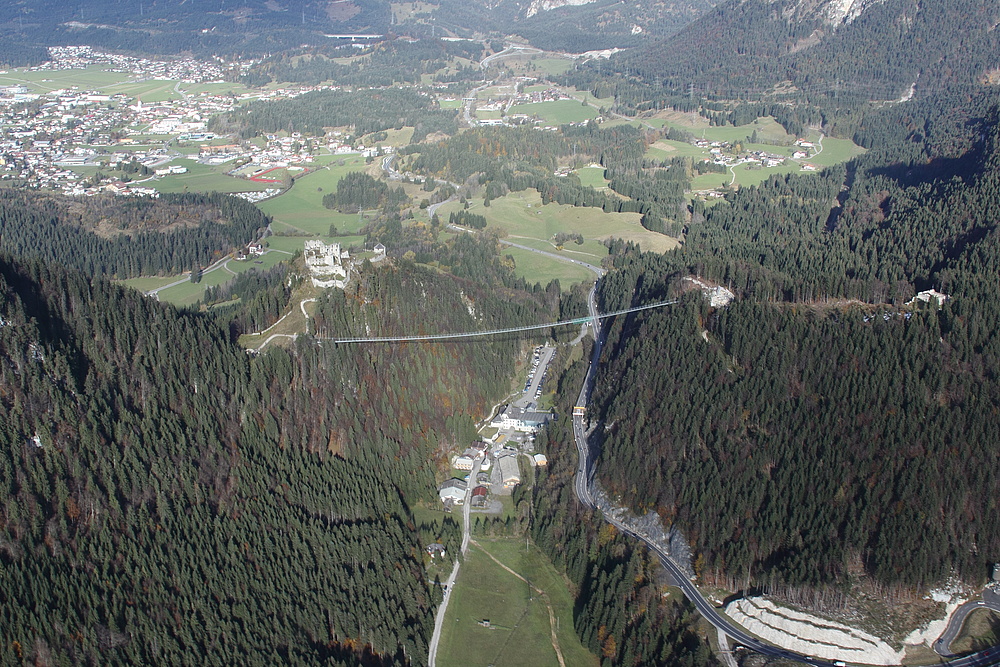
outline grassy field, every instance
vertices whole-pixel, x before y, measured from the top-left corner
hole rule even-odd
[[[32,71],[24,69],[13,69],[4,74],[0,75],[0,85],[24,84],[30,92],[43,93],[54,90],[76,86],[84,90],[105,90],[110,86],[128,81],[128,74],[103,71],[100,66],[92,66],[85,69],[50,71],[52,70]]]
[[[566,251],[584,251],[590,254],[591,259],[600,259],[608,253],[601,242],[610,238],[623,238],[636,241],[642,245],[644,250],[659,252],[674,247],[675,241],[669,237],[646,230],[639,225],[640,213],[605,213],[598,208],[553,204],[542,206],[540,195],[534,189],[521,192],[516,192],[492,201],[490,207],[484,207],[481,202],[470,203],[470,211],[486,216],[488,224],[496,224],[510,233],[510,240],[530,245],[532,239],[541,242],[537,247],[551,251],[554,247],[549,241],[556,233],[581,233],[587,242],[581,247],[572,242],[566,245]],[[461,203],[452,202],[441,207],[438,214],[444,219],[450,212],[461,209]],[[587,260],[587,257],[579,256],[575,259]]]
[[[589,90],[582,90],[571,87],[560,88],[567,94],[579,100],[587,100],[589,104],[598,109],[601,107],[611,108],[615,102],[614,97],[598,98],[594,97]]]
[[[574,61],[567,58],[556,58],[535,56],[531,56],[526,66],[527,72],[539,72],[549,76],[559,75],[564,73],[573,67]]]
[[[510,241],[592,264],[599,265],[608,252],[603,243],[607,238],[620,238],[636,242],[646,251],[663,252],[677,246],[677,241],[670,237],[650,231],[639,225],[639,213],[606,213],[600,209],[554,204],[541,205],[541,197],[535,189],[515,193],[493,200],[488,208],[480,202],[470,203],[469,210],[485,216],[489,224],[500,227],[507,232]],[[558,260],[524,250],[507,247],[502,252],[513,256],[517,274],[530,283],[538,282],[544,285],[555,277],[565,290],[575,283],[592,279],[593,273],[580,265]],[[554,235],[560,233],[580,233],[584,238],[583,246],[569,241],[560,252],[551,240]],[[463,206],[458,202],[451,202],[441,207],[437,213],[443,219]]]
[[[212,191],[225,192],[243,192],[263,190],[272,184],[257,183],[228,176],[223,171],[227,166],[216,167],[200,164],[195,160],[186,158],[180,158],[175,160],[170,164],[187,167],[188,173],[164,176],[145,184],[161,192],[169,193],[180,192],[208,192]]]
[[[578,265],[554,261],[546,257],[518,248],[506,247],[501,250],[501,255],[511,255],[515,262],[515,273],[530,283],[538,282],[544,285],[557,278],[563,291],[568,291],[572,285],[592,279],[596,277],[592,271]]]
[[[179,306],[189,306],[198,302],[203,296],[206,287],[220,285],[232,279],[235,275],[255,268],[259,270],[269,268],[282,261],[289,259],[290,255],[285,252],[269,252],[254,260],[240,262],[233,260],[227,262],[224,266],[210,272],[205,273],[199,283],[193,283],[187,280],[181,284],[158,292],[159,300]],[[139,278],[123,281],[129,285],[142,290],[141,284],[153,283],[146,290],[184,278],[184,274],[167,278]]]
[[[823,149],[821,153],[812,157],[808,158],[802,161],[822,167],[830,166],[844,162],[864,152],[864,149],[858,146],[849,140],[826,137],[823,140]]]
[[[605,169],[601,167],[584,167],[575,171],[580,180],[582,185],[597,188],[606,188],[609,182],[605,178]]]
[[[598,665],[597,659],[582,646],[573,629],[573,604],[566,582],[532,544],[526,552],[524,543],[520,539],[484,540],[471,547],[454,588],[444,622],[437,663],[443,667],[473,665],[522,666],[558,664],[552,641],[549,606],[555,620],[558,645],[567,665],[586,667]],[[526,583],[497,564],[488,554],[527,580],[545,595],[540,595]],[[489,619],[490,627],[484,627],[478,622]]]
[[[717,189],[721,188],[730,183],[732,179],[732,174],[728,171],[724,173],[708,173],[697,176],[691,181],[691,190],[698,191]]]
[[[279,231],[284,227],[314,235],[327,235],[331,223],[335,224],[339,231],[356,231],[360,226],[357,215],[344,215],[322,206],[322,199],[325,194],[335,192],[337,184],[342,177],[352,171],[364,170],[367,166],[364,158],[359,155],[349,155],[296,180],[292,188],[279,196],[260,203],[261,210],[273,217],[278,224],[274,230]]]
[[[370,138],[374,135],[367,135],[362,138],[362,143],[367,146],[375,146],[373,145],[399,147],[408,145],[412,138],[414,131],[414,127],[404,127],[398,130],[394,129],[386,130],[387,139],[380,141],[374,141]]]
[[[536,115],[547,123],[556,125],[583,121],[596,118],[598,114],[597,110],[590,106],[584,106],[579,102],[571,100],[552,101],[514,105],[510,110],[509,114],[519,114]]]
[[[700,159],[708,156],[709,154],[707,150],[688,143],[669,140],[660,140],[647,147],[646,156],[657,160],[671,159],[675,157],[691,157]]]
[[[676,239],[644,229],[639,223],[640,215],[633,213],[611,214],[600,209],[556,204],[541,205],[541,198],[536,190],[513,193],[492,201],[490,207],[484,207],[481,202],[471,203],[469,210],[485,216],[489,224],[503,228],[508,234],[507,240],[537,249],[597,265],[608,254],[603,242],[610,238],[620,238],[637,242],[645,251],[662,252],[677,246]],[[590,280],[594,274],[583,267],[508,246],[502,253],[514,256],[517,273],[530,283],[538,282],[544,285],[553,279],[558,279],[564,290],[576,282]],[[551,240],[554,234],[579,232],[585,239],[583,246],[570,241],[560,251]],[[460,202],[451,202],[438,209],[439,216],[446,221],[448,214],[461,208]]]
[[[498,110],[481,110],[477,109],[474,113],[475,118],[479,120],[493,120],[502,118],[502,112]]]
[[[460,109],[463,105],[463,101],[460,99],[448,100],[441,99],[439,102],[439,107],[442,109]]]
[[[123,280],[121,283],[133,288],[144,292],[164,286],[178,280],[180,276],[173,276],[171,277],[141,277]]]

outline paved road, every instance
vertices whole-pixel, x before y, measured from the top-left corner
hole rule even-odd
[[[429,647],[429,654],[428,663],[429,667],[435,667],[438,648],[445,615],[454,583],[459,572],[461,562],[467,552],[470,538],[470,524],[471,494],[475,485],[474,482],[485,457],[479,457],[474,461],[470,474],[463,506],[463,533],[460,557],[456,558],[452,571],[447,580],[443,583],[444,597],[437,610],[434,629]]]
[[[391,165],[397,156],[393,153],[383,157],[381,164],[381,168],[385,173],[388,180],[402,180],[402,175]]]
[[[168,284],[145,292],[145,296],[153,296],[159,299],[158,293],[163,290],[183,284],[190,281],[190,272],[186,276]],[[206,274],[224,267],[232,258],[230,256],[226,256],[202,270],[202,277]]]
[[[935,652],[944,657],[953,657],[951,650],[951,644],[958,636],[969,614],[978,609],[989,609],[996,612],[1000,612],[1000,604],[993,600],[988,601],[981,599],[969,601],[958,607],[950,619],[945,631],[933,646]]]
[[[623,532],[641,541],[656,555],[673,580],[691,602],[710,623],[738,644],[767,656],[786,659],[818,667],[837,667],[839,663],[801,654],[766,643],[750,634],[719,611],[716,606],[702,595],[685,573],[659,546],[609,515],[605,514],[603,518]],[[589,459],[589,450],[583,415],[573,415],[573,425],[579,456],[579,461],[574,486],[578,499],[588,507],[595,508],[591,492],[591,471]],[[586,407],[594,380],[603,343],[600,321],[597,317],[596,295],[597,283],[588,294],[588,305],[596,340],[589,370],[577,400],[577,406]],[[993,647],[982,652],[948,662],[951,667],[983,667],[1000,664],[1000,647]]]

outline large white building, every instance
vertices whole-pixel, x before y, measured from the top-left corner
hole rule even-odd
[[[551,419],[551,414],[524,410],[509,405],[490,422],[490,426],[502,430],[512,430],[527,433],[537,432],[539,428]]]
[[[347,262],[349,255],[347,251],[342,249],[339,243],[327,245],[318,240],[306,240],[304,247],[304,258],[314,286],[324,288],[333,287],[344,288],[349,279],[349,269]]]

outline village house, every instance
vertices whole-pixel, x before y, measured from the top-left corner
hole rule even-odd
[[[471,495],[471,505],[474,507],[483,507],[487,504],[488,498],[488,489],[484,486],[481,485],[474,488]]]
[[[442,502],[450,502],[456,505],[461,505],[464,501],[468,486],[465,481],[456,478],[452,478],[443,483],[439,488],[439,497]]]

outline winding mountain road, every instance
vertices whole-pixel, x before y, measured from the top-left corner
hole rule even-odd
[[[944,632],[934,644],[934,650],[943,657],[949,658],[954,656],[951,652],[951,644],[957,637],[970,614],[979,609],[986,609],[1000,613],[1000,605],[995,594],[984,594],[984,599],[969,601],[957,608],[952,615]]]

